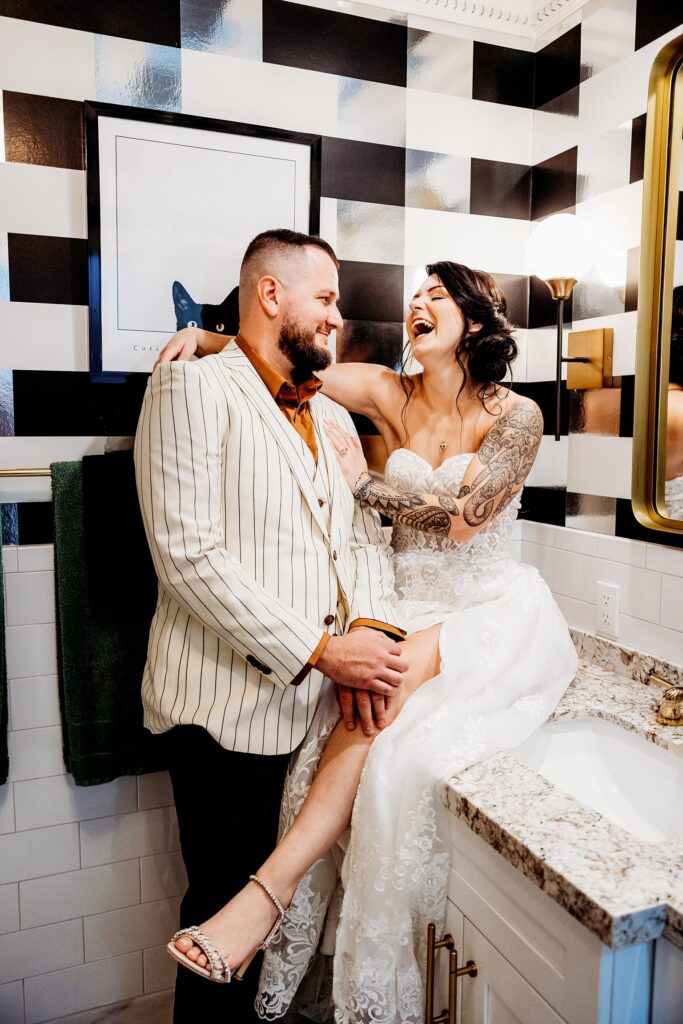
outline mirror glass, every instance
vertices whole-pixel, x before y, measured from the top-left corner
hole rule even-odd
[[[665,485],[664,483],[665,512],[666,518],[683,521],[683,151],[679,155],[679,180],[677,184],[677,206],[675,251],[673,273],[673,291],[671,301],[671,323],[668,379],[662,382],[667,391]],[[682,74],[678,72],[675,89],[680,93],[683,87]],[[683,150],[683,138],[678,142],[679,148]]]

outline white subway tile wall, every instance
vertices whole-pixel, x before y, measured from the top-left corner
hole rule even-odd
[[[2,548],[9,621],[22,623],[6,626],[8,645],[13,644],[10,690],[10,781],[0,788],[0,1023],[5,1024],[36,1024],[105,1005],[172,988],[175,968],[163,946],[177,926],[179,901],[186,884],[169,779],[166,773],[121,778],[102,786],[76,787],[63,768],[55,652],[53,549],[51,545]],[[168,1018],[170,999],[159,1010]]]

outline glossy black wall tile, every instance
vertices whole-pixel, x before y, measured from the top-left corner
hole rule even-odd
[[[531,207],[531,168],[524,165],[472,158],[471,163],[470,196],[470,213],[528,220]]]
[[[506,298],[508,319],[517,327],[524,328],[528,327],[529,289],[529,277],[521,275],[511,275],[495,273],[493,276],[502,290]]]
[[[644,173],[645,138],[646,120],[646,114],[642,114],[632,120],[631,152],[630,163],[630,171],[629,182],[632,183],[643,179]]]
[[[87,244],[86,239],[77,239],[8,233],[9,288],[11,301],[88,305]]]
[[[14,370],[14,407],[16,436],[131,436],[135,434],[144,392],[148,378],[147,374],[134,374],[124,383],[92,383],[87,372],[26,371]]]
[[[400,366],[403,347],[403,326],[402,322],[392,323],[382,323],[375,321],[360,321],[346,319],[342,329],[337,331],[336,352],[337,362],[370,362],[396,369]]]
[[[473,47],[473,78],[472,99],[530,108],[534,106],[534,54],[521,50],[474,41]]]
[[[544,434],[555,434],[555,381],[538,381],[536,382],[513,382],[513,391],[529,398],[536,402],[542,412],[544,423]],[[564,381],[561,387],[561,435],[567,435],[569,431],[569,403],[568,394]]]
[[[532,328],[555,326],[557,322],[557,306],[546,284],[535,275],[529,278],[529,303],[528,326]],[[573,295],[564,303],[564,323],[571,323],[573,307]]]
[[[534,90],[534,106],[538,108],[571,89],[579,85],[580,77],[581,26],[577,25],[538,52],[536,56]]]
[[[2,92],[5,145],[5,158],[8,162],[33,164],[82,170],[84,166],[83,104],[75,101],[7,91]]]
[[[667,32],[679,26],[683,20],[683,11],[680,0],[637,0],[636,5],[635,46],[636,50],[642,47]]]
[[[557,488],[525,486],[522,492],[519,518],[564,527],[566,519],[566,488]]]
[[[54,542],[54,527],[52,502],[22,502],[17,505],[17,539],[15,543],[23,545],[50,544]]]
[[[176,47],[180,47],[180,0],[147,0],[143,3],[132,3],[128,0],[41,0],[40,4],[32,0],[0,0],[0,15],[60,26],[66,28],[137,40]]]
[[[402,86],[406,86],[407,29],[402,26],[278,0],[263,0],[263,61],[297,67],[369,81]]]
[[[328,197],[401,206],[405,206],[406,152],[404,148],[329,137],[323,137],[322,148],[321,195]]]
[[[340,289],[340,309],[344,318],[350,320],[363,320],[398,323],[403,321],[403,285],[404,271],[403,266],[351,261],[342,261],[339,273]]]
[[[620,410],[619,436],[624,437],[633,437],[634,411],[634,395],[635,375],[625,375],[620,378],[621,401]]]
[[[572,212],[576,202],[577,168],[577,147],[574,147],[538,164],[532,168],[531,204],[531,219],[536,220],[560,211]]]

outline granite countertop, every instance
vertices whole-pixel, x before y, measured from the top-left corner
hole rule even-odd
[[[461,772],[447,783],[443,796],[449,810],[611,948],[622,948],[664,936],[683,949],[683,839],[651,843],[633,836],[515,759],[511,753],[500,753]],[[663,690],[646,684],[652,671],[678,686],[683,684],[683,669],[634,652],[625,651],[611,642],[575,632],[574,638],[580,658],[579,670],[551,719],[605,718],[683,757],[683,727],[658,726],[654,717]],[[681,813],[678,802],[671,813]]]

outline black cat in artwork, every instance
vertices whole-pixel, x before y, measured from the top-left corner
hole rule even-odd
[[[172,291],[175,310],[177,330],[190,326],[199,327],[214,333],[229,335],[237,335],[239,327],[238,287],[234,288],[223,302],[216,305],[212,304],[195,302],[183,285],[179,281],[174,281]]]

